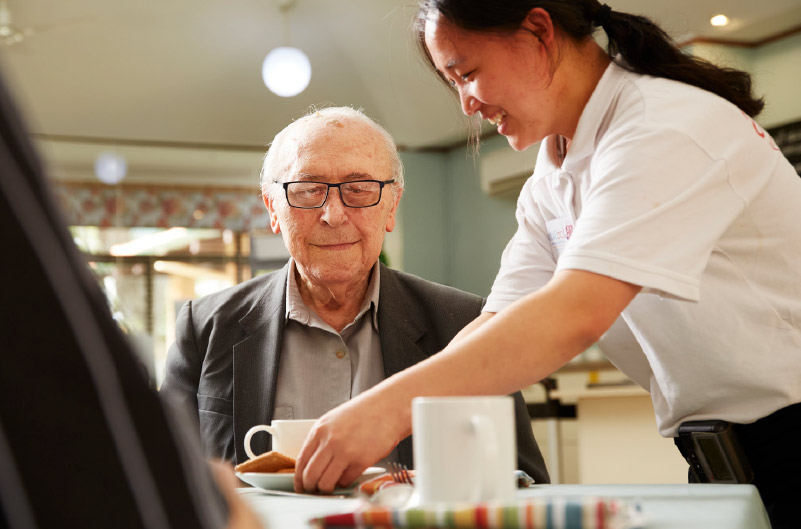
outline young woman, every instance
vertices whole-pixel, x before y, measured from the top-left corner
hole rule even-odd
[[[801,428],[801,224],[797,211],[801,203],[801,181],[769,137],[752,119],[764,106],[752,96],[749,75],[714,66],[682,53],[659,28],[645,18],[616,12],[594,0],[530,0],[485,2],[478,0],[425,0],[420,3],[418,37],[430,65],[458,94],[464,114],[489,120],[517,151],[542,141],[536,168],[520,195],[517,213],[519,228],[503,254],[501,268],[482,316],[465,328],[442,353],[392,378],[320,419],[299,457],[296,488],[328,490],[350,480],[410,433],[410,399],[419,395],[506,394],[540,380],[594,343],[613,340],[618,346],[604,350],[612,362],[651,393],[661,435],[674,437],[684,421],[715,419],[733,423],[775,527],[790,523],[790,504],[801,495],[801,453],[795,449]],[[600,27],[607,33],[609,49],[603,50],[591,36]]]

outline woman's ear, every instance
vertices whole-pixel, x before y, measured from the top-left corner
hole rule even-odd
[[[553,45],[555,38],[555,32],[553,23],[550,14],[545,10],[541,8],[532,8],[521,23],[521,28],[533,33],[543,45],[549,48]]]

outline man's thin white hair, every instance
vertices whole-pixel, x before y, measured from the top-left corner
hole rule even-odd
[[[394,139],[391,134],[374,120],[366,115],[361,108],[342,106],[319,108],[313,107],[302,117],[294,121],[279,132],[270,144],[264,158],[260,175],[260,187],[263,194],[267,194],[271,183],[282,181],[282,171],[278,166],[283,143],[293,128],[314,119],[322,118],[331,121],[338,119],[359,121],[373,128],[385,145],[390,159],[391,178],[395,181],[391,187],[398,191],[403,191],[405,183],[403,166]]]

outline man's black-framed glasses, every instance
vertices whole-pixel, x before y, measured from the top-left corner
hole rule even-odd
[[[282,183],[288,203],[292,208],[311,209],[321,208],[326,202],[331,187],[338,188],[343,205],[352,208],[362,208],[375,206],[380,202],[384,185],[395,183],[394,179],[384,181],[374,180],[359,180],[337,183],[332,183],[308,181],[294,181]]]

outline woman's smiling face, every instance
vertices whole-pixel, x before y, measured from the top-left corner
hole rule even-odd
[[[463,112],[469,116],[478,113],[497,127],[499,133],[507,137],[509,144],[516,150],[523,150],[554,132],[558,103],[551,82],[551,62],[540,38],[524,26],[511,34],[497,34],[469,31],[458,27],[441,16],[434,16],[425,23],[425,44],[437,70],[458,92]]]

